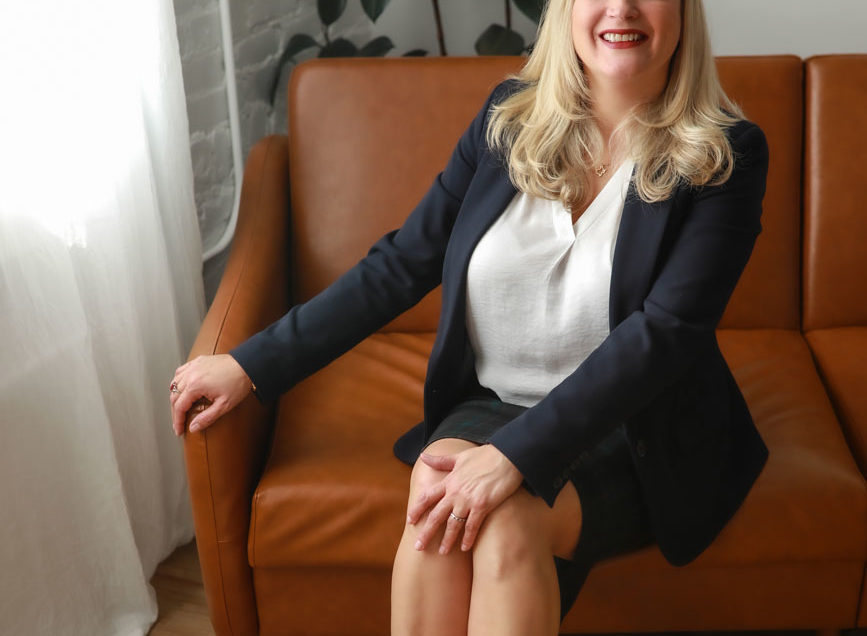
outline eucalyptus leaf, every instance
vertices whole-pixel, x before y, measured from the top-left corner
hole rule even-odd
[[[319,58],[336,57],[355,57],[358,52],[356,45],[344,38],[337,38],[322,48],[319,53]]]
[[[347,0],[317,0],[317,7],[319,16],[322,23],[326,25],[329,25],[335,22],[342,15],[346,8]]]
[[[403,57],[422,57],[427,56],[428,52],[427,50],[418,48],[420,49],[413,49],[403,54]]]
[[[521,12],[534,22],[538,24],[541,19],[544,4],[544,0],[514,0],[515,4]]]
[[[366,44],[358,51],[357,56],[362,57],[382,57],[395,46],[388,36],[381,36],[372,40]]]
[[[390,0],[361,0],[362,7],[371,21],[375,22],[389,4]]]
[[[475,50],[480,55],[520,55],[523,51],[525,47],[523,36],[512,30],[500,25],[492,24],[480,35],[475,44]]]

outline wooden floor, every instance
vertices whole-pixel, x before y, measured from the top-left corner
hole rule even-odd
[[[212,636],[214,632],[209,621],[195,541],[179,548],[171,556],[159,565],[151,582],[156,590],[159,608],[159,618],[149,633],[149,636]],[[814,636],[815,632],[807,631],[795,631],[781,632],[688,632],[682,632],[679,636]],[[867,636],[867,629],[843,631],[844,636]]]
[[[159,618],[150,631],[148,636],[210,636],[214,634],[208,615],[195,541],[180,547],[167,559],[159,565],[151,581],[156,591],[159,609]]]

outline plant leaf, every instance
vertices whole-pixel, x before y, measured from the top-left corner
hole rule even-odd
[[[361,0],[362,7],[371,21],[375,22],[390,2],[390,0]]]
[[[347,0],[317,0],[317,7],[319,16],[322,23],[326,25],[329,25],[335,22],[342,15],[346,8]]]
[[[544,4],[544,0],[514,0],[515,4],[522,13],[537,24],[540,22]]]
[[[319,53],[319,58],[334,57],[355,57],[358,52],[356,45],[344,38],[337,38],[322,48]]]
[[[372,40],[366,44],[358,51],[357,56],[360,57],[382,57],[395,46],[388,36],[381,36]]]
[[[413,49],[403,54],[403,57],[423,57],[428,55],[428,51],[424,49]]]
[[[518,55],[522,53],[525,47],[523,36],[512,30],[500,25],[492,24],[480,35],[475,44],[475,50],[480,55]]]
[[[302,51],[319,45],[314,38],[306,34],[295,34],[290,39],[286,48],[280,58],[281,64],[290,58],[293,57]]]

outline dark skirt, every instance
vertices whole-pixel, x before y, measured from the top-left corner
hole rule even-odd
[[[554,557],[561,597],[561,621],[572,606],[592,566],[603,559],[630,552],[655,543],[648,514],[623,428],[618,426],[612,433],[587,453],[580,456],[578,465],[570,474],[581,503],[582,527],[573,560]],[[442,438],[457,438],[483,444],[501,427],[525,411],[525,407],[504,403],[495,397],[472,396],[455,407],[438,426],[427,444]]]

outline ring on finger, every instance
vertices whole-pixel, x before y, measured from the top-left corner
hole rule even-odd
[[[178,386],[177,382],[172,382],[170,386],[170,389],[171,393],[180,394],[181,390]]]
[[[450,512],[449,515],[451,518],[457,521],[462,523],[467,521],[468,517],[462,517],[455,514],[454,512]]]

